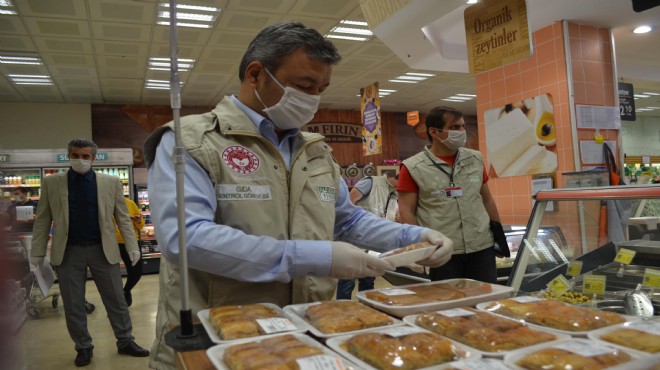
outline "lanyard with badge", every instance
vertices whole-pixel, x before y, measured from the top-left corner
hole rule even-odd
[[[450,187],[443,189],[445,196],[453,198],[462,197],[463,193],[462,192],[462,187],[458,186],[455,186],[453,179],[455,166],[459,159],[460,151],[457,152],[454,162],[451,167],[451,172],[448,172],[438,163],[429,155],[427,151],[423,151],[426,155],[433,164],[437,168],[448,176],[450,181]]]

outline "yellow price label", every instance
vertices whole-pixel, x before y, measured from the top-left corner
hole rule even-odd
[[[563,275],[559,275],[549,282],[547,286],[555,295],[556,297],[560,296],[571,288],[571,284]]]
[[[643,278],[643,285],[651,287],[660,287],[660,270],[653,269],[649,268],[646,268],[645,271]]]
[[[583,275],[583,286],[582,293],[599,294],[604,294],[605,292],[606,280],[606,276],[602,275]]]
[[[575,260],[577,261],[572,261],[568,263],[567,268],[567,272],[566,272],[568,276],[579,276],[583,265],[583,261],[579,261]]]
[[[631,250],[623,248],[621,248],[617,254],[614,260],[616,262],[617,262],[628,265],[631,264],[632,261],[636,253],[636,251]]]

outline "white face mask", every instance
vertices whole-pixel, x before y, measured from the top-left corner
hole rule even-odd
[[[77,159],[70,159],[70,163],[73,170],[78,173],[82,175],[87,173],[91,168],[91,161],[89,160]]]
[[[18,203],[23,203],[25,200],[22,195],[15,195],[14,197],[14,201]]]
[[[464,146],[466,142],[467,135],[465,130],[445,130],[448,132],[448,136],[446,140],[441,140],[441,143],[445,145],[448,148],[452,150],[456,150]]]
[[[277,85],[285,91],[278,103],[270,107],[265,105],[255,89],[256,96],[265,108],[264,111],[276,127],[283,130],[294,129],[298,129],[311,121],[318,108],[320,97],[319,95],[311,95],[291,87],[286,87],[279,83],[269,71],[265,69],[268,74]]]

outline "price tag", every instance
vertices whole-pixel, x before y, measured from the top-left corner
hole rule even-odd
[[[327,355],[318,355],[314,356],[306,357],[295,360],[297,363],[300,369],[319,370],[344,370],[345,368],[342,362],[339,358],[333,356]]]
[[[568,276],[578,276],[580,275],[583,264],[583,262],[581,261],[576,260],[568,263],[567,268],[567,272],[566,272]]]
[[[569,281],[562,275],[559,275],[547,284],[548,288],[558,297],[570,289],[571,285]]]
[[[604,294],[605,292],[606,280],[606,276],[602,275],[583,275],[583,286],[582,293],[599,294]]]
[[[292,322],[285,318],[269,318],[265,319],[258,319],[256,320],[258,324],[263,330],[264,332],[268,334],[280,332],[291,331],[297,330],[296,326],[291,323]]]
[[[649,268],[645,268],[645,272],[643,278],[643,285],[645,285],[651,287],[660,287],[660,270]]]
[[[632,261],[636,253],[636,251],[631,250],[623,248],[621,248],[617,254],[614,260],[616,262],[623,263],[621,264],[629,265]]]
[[[436,311],[436,312],[446,317],[466,316],[470,316],[475,314],[475,313],[469,310],[461,308],[456,308],[452,309],[448,309],[446,310]]]

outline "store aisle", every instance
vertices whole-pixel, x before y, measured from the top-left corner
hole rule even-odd
[[[33,370],[45,370],[76,369],[74,362],[76,354],[73,343],[70,338],[66,328],[63,308],[61,304],[56,308],[51,308],[51,298],[37,304],[41,318],[28,320],[25,325],[21,334],[25,359],[26,369]],[[114,368],[123,370],[148,369],[148,358],[138,358],[117,354],[115,338],[106,313],[95,285],[90,279],[87,283],[87,300],[96,305],[96,310],[88,316],[88,328],[93,338],[95,348],[92,363],[83,368],[105,370]],[[158,295],[158,275],[144,275],[133,291],[133,305],[129,308],[133,326],[133,334],[138,344],[150,350],[155,336],[155,326]],[[58,286],[54,285],[54,289],[58,290]]]

